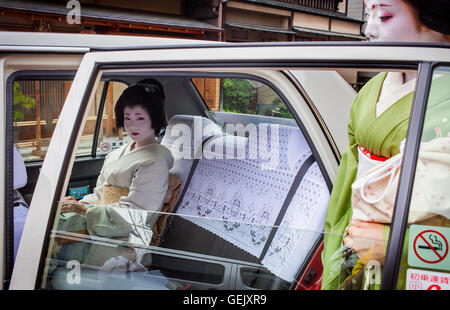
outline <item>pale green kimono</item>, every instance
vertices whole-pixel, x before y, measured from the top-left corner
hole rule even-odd
[[[400,142],[406,137],[413,95],[413,91],[401,98],[376,118],[376,105],[385,78],[388,73],[380,73],[369,81],[359,92],[352,105],[348,125],[349,145],[343,154],[330,199],[325,221],[324,249],[322,253],[323,272],[322,289],[337,289],[347,276],[342,267],[342,245],[344,234],[352,215],[351,204],[351,186],[356,177],[358,164],[358,156],[357,145],[362,146],[372,154],[388,158],[399,153]],[[450,121],[442,123],[443,116],[448,115],[450,110],[450,76],[444,76],[433,81],[428,104],[422,140],[426,141],[438,137],[434,128],[440,128],[441,135],[448,136]],[[400,273],[404,273],[406,266],[405,262],[408,236],[406,236]],[[383,234],[386,246],[389,233],[389,225],[384,225]],[[399,278],[398,287],[404,287],[404,279]]]
[[[78,231],[87,230],[91,236],[128,240],[130,224],[112,209],[106,209],[96,205],[100,202],[104,185],[111,185],[129,189],[128,195],[121,197],[119,201],[109,205],[107,207],[138,209],[149,211],[160,211],[163,204],[168,185],[169,175],[169,169],[173,166],[174,158],[166,147],[156,143],[146,145],[131,152],[130,148],[133,142],[131,142],[108,154],[105,159],[93,193],[85,196],[81,201],[89,204],[86,216],[72,213],[76,227],[68,231]],[[75,242],[70,244],[63,246],[58,258],[60,260],[66,261],[75,259],[88,265],[101,266],[109,258],[119,255],[116,248],[105,246],[99,243],[90,244],[83,242]],[[157,220],[159,215],[151,213],[145,224],[151,228]],[[64,230],[71,229],[62,220],[59,229]],[[70,219],[69,214],[62,218]]]
[[[129,194],[120,198],[119,202],[113,204],[112,206],[146,210],[151,211],[159,211],[163,204],[164,198],[168,188],[169,172],[173,165],[174,161],[173,157],[167,148],[157,143],[146,145],[130,152],[130,148],[133,142],[124,145],[120,148],[108,154],[106,157],[95,187],[93,193],[86,196],[80,201],[92,204],[101,200],[102,190],[104,185],[110,185],[119,187],[129,189]]]

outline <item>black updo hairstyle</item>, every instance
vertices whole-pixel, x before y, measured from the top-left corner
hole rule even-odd
[[[160,82],[155,79],[151,78],[147,78],[138,82],[138,84],[146,84],[153,88],[153,90],[159,93],[163,100],[167,97],[165,97],[164,88]]]
[[[427,27],[435,31],[445,34],[450,34],[450,0],[403,0],[407,3],[412,6],[415,10],[421,23]]]
[[[120,128],[124,127],[124,111],[125,107],[134,107],[139,106],[145,109],[149,115],[152,123],[152,127],[155,131],[155,135],[158,136],[162,130],[167,126],[167,121],[165,109],[165,96],[163,86],[157,81],[153,79],[146,79],[125,89],[117,101],[114,110],[116,117],[116,127]]]

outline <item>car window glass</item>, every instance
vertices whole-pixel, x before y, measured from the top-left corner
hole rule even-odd
[[[46,152],[65,100],[73,81],[60,79],[47,80],[43,79],[36,80],[23,78],[13,82],[13,123],[14,143],[21,154],[25,162],[42,161],[45,157]],[[101,142],[111,140],[115,140],[120,133],[115,130],[113,113],[111,109],[114,98],[114,90],[117,94],[119,88],[123,87],[124,84],[119,82],[111,82],[111,86],[106,97],[106,106],[103,112],[103,116],[99,133],[99,142],[97,145],[97,153],[103,153],[101,147]],[[100,82],[100,86],[95,94],[94,101],[89,112],[77,152],[76,156],[87,156],[92,154],[92,148],[97,116],[99,109],[104,82]]]
[[[304,120],[304,115],[296,115],[294,108],[300,105],[313,109],[315,98],[307,97],[308,93],[295,97],[298,102],[284,102],[282,98],[290,98],[288,94],[281,94],[279,88],[259,77],[238,78],[221,73],[190,76],[185,72],[152,72],[147,75],[145,71],[111,72],[107,76],[128,81],[129,85],[148,77],[155,79],[164,87],[168,124],[158,142],[171,152],[175,162],[169,171],[168,188],[173,188],[160,207],[150,207],[155,200],[144,198],[125,198],[136,189],[141,193],[148,193],[161,184],[150,179],[139,184],[139,175],[143,167],[133,166],[132,173],[125,177],[119,176],[116,164],[107,168],[100,166],[88,176],[90,180],[89,195],[98,194],[97,200],[90,200],[87,213],[80,212],[77,206],[71,207],[71,212],[62,212],[63,201],[59,202],[50,235],[40,285],[46,289],[156,288],[179,289],[285,289],[297,287],[300,270],[316,248],[323,235],[324,218],[330,195],[326,174],[313,146],[326,148],[303,132],[296,120]],[[349,256],[345,266],[347,275],[341,274],[338,280],[352,284],[352,276],[360,276],[358,268],[368,256],[360,257],[351,251],[335,253],[337,264],[331,267],[341,271],[344,254]],[[355,77],[362,76],[351,85],[358,89],[372,77],[384,77],[386,73],[364,70],[354,70]],[[129,135],[112,127],[113,137],[123,142],[122,151],[129,155],[133,153],[126,139]],[[375,265],[375,270],[361,269],[368,277],[380,284],[379,265]],[[74,166],[68,174],[70,183],[81,181]],[[119,86],[112,95],[114,104],[124,88]],[[354,240],[367,246],[368,239],[358,235]],[[346,233],[329,233],[342,241]],[[99,149],[108,136],[104,127],[103,140],[99,140]],[[342,78],[335,75],[339,80],[327,87],[342,85]],[[105,162],[120,153],[116,150],[107,156]],[[110,193],[110,185],[121,188],[119,192]],[[107,192],[114,198],[113,202],[104,200]],[[123,164],[139,164],[136,158]],[[356,286],[360,289],[367,286],[360,282]],[[338,252],[346,249],[338,244]],[[85,191],[77,199],[84,199]],[[102,93],[99,87],[95,92]]]
[[[414,183],[409,210],[408,227],[404,245],[400,272],[397,285],[401,288],[417,290],[449,289],[450,266],[449,253],[450,223],[450,202],[448,189],[450,184],[450,95],[448,88],[450,77],[450,69],[446,67],[437,67],[433,73],[427,105],[417,163],[414,178]]]
[[[120,147],[125,143],[129,141],[129,138],[127,134],[123,132],[123,129],[116,127],[116,118],[114,112],[114,107],[115,103],[127,85],[125,83],[116,81],[108,81],[107,90],[103,105],[104,106],[100,106],[100,100],[101,96],[104,91],[105,83],[101,81],[96,93],[96,100],[94,106],[95,111],[97,111],[95,115],[95,120],[98,120],[98,115],[102,114],[98,135],[98,139],[96,151],[96,155],[105,155]]]
[[[288,118],[292,119],[293,117],[286,106],[278,95],[268,86],[260,82],[252,80],[240,78],[194,78],[192,80],[198,91],[211,111],[260,115],[266,116]]]
[[[115,85],[103,110],[103,138],[99,138],[99,152],[109,153],[104,162],[108,162],[123,151],[131,160],[121,160],[129,176],[115,169],[121,167],[118,162],[85,176],[88,180],[87,192],[78,192],[77,200],[89,201],[86,214],[80,214],[76,206],[67,213],[61,213],[63,202],[59,203],[49,239],[49,248],[40,287],[53,289],[100,288],[115,288],[212,289],[286,289],[295,287],[299,270],[322,234],[322,223],[329,192],[325,179],[309,144],[286,105],[268,84],[250,79],[220,78],[240,85],[239,98],[245,98],[245,110],[235,98],[227,101],[234,110],[232,119],[227,117],[224,128],[202,115],[204,106],[192,92],[192,84],[186,83],[187,73],[157,76],[153,72],[151,77],[163,85],[168,124],[159,142],[173,155],[174,163],[170,170],[165,198],[154,191],[164,180],[164,174],[158,179],[140,183],[145,169],[139,165],[139,153],[130,149],[129,133],[121,132],[112,124],[112,135],[108,137],[108,117],[124,87]],[[142,72],[136,74],[120,72],[131,85],[145,78]],[[68,189],[77,189],[73,184],[80,181],[79,170],[71,170]],[[256,99],[259,90],[264,91],[270,103],[258,106]],[[113,144],[109,139],[125,142],[115,150],[106,152],[106,143]],[[154,206],[155,196],[160,197],[162,205]],[[278,111],[285,111],[286,119],[277,115]],[[96,91],[96,95],[102,92],[101,82]],[[128,280],[125,271],[132,271]],[[176,111],[191,111],[191,115]],[[108,77],[112,77],[114,72],[108,72]],[[224,97],[222,92],[216,98]]]
[[[51,80],[21,79],[13,81],[13,124],[14,142],[26,162],[43,160],[60,112],[71,85],[71,80]]]

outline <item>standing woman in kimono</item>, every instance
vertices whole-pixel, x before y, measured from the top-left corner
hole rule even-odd
[[[169,183],[169,170],[173,165],[174,160],[169,149],[159,144],[156,139],[156,135],[167,125],[164,103],[164,94],[161,84],[138,84],[126,88],[119,98],[114,109],[115,111],[117,128],[124,128],[132,140],[130,143],[124,145],[106,156],[93,193],[84,197],[80,202],[72,201],[67,196],[62,212],[71,212],[85,213],[91,203],[151,211],[159,211],[162,207]]]
[[[325,221],[324,248],[322,255],[323,270],[322,289],[338,289],[347,277],[355,276],[354,266],[371,249],[371,259],[383,263],[389,232],[389,225],[357,221],[350,221],[352,216],[351,204],[352,184],[359,174],[371,168],[364,156],[377,160],[387,159],[399,153],[399,144],[406,136],[416,77],[416,73],[384,72],[375,76],[360,90],[352,105],[348,124],[349,146],[343,153],[331,196]],[[365,9],[368,16],[365,33],[371,41],[450,43],[449,0],[365,0]],[[352,282],[362,282],[360,277]]]

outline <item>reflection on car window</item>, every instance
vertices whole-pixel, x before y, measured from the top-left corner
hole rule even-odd
[[[398,287],[409,289],[449,289],[449,276],[450,266],[448,256],[448,241],[450,237],[450,198],[448,189],[450,188],[450,91],[448,86],[450,82],[450,71],[448,67],[437,67],[434,72],[429,94],[415,174],[408,221],[408,232],[404,247],[402,263],[398,280]]]

